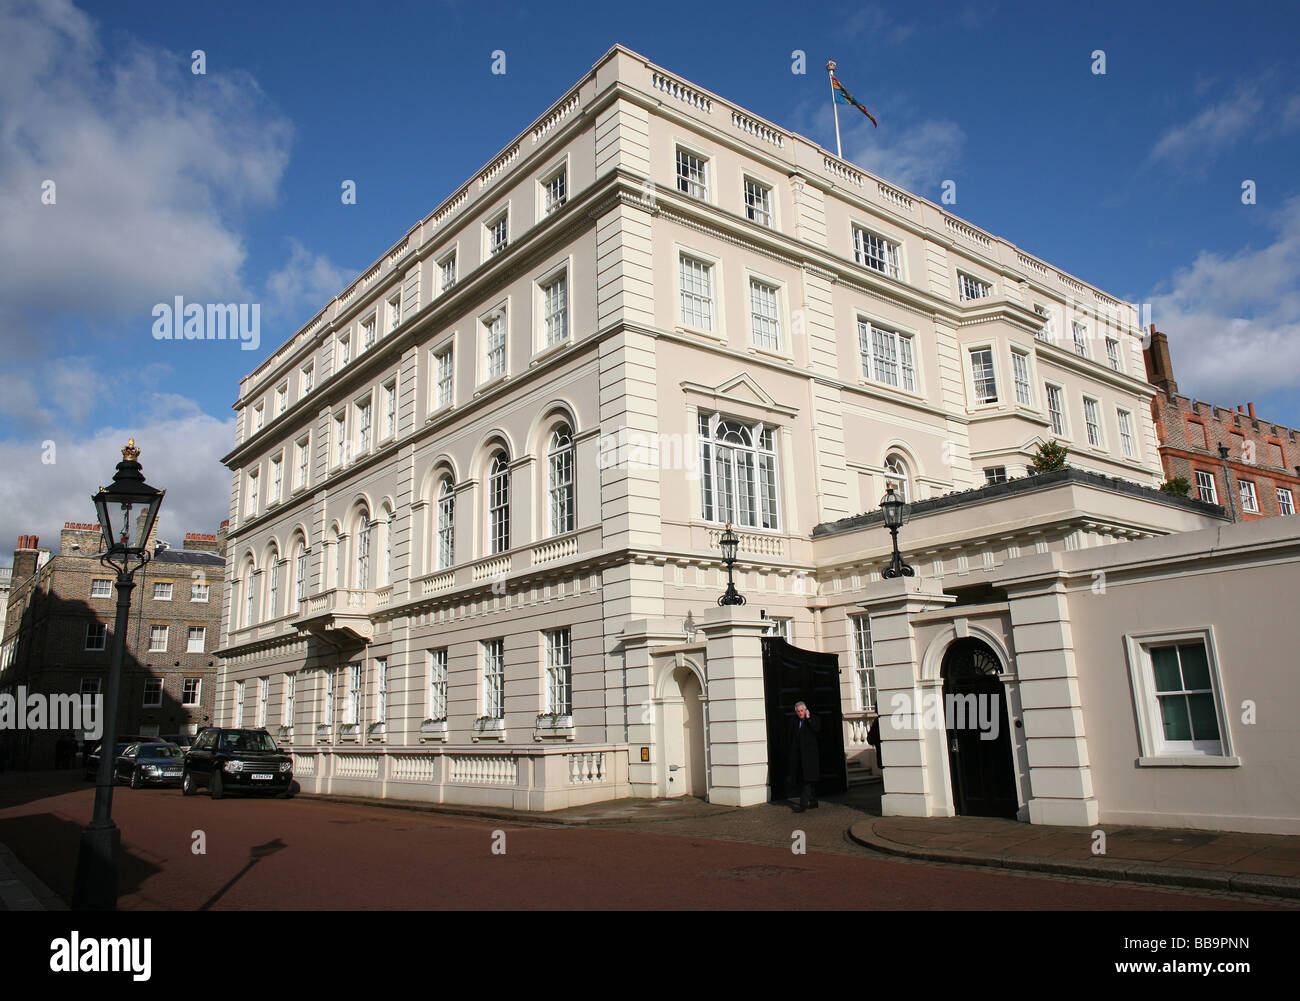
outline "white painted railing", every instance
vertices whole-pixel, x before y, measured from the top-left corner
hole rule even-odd
[[[375,778],[379,777],[380,756],[365,754],[338,754],[335,760],[335,766],[336,774],[345,778]]]
[[[431,782],[435,779],[437,759],[431,755],[398,754],[391,757],[391,778],[396,781]]]
[[[518,781],[518,759],[512,755],[449,755],[450,782],[474,785],[515,785]]]
[[[652,75],[652,84],[654,88],[691,106],[711,114],[712,102],[710,98],[670,77],[655,71]]]
[[[738,552],[762,556],[783,557],[785,552],[785,539],[780,536],[736,532],[739,541]],[[723,531],[716,529],[709,529],[708,534],[709,546],[711,550],[717,550]]]
[[[778,148],[784,148],[785,142],[784,135],[776,129],[762,122],[749,117],[733,109],[731,113],[731,122],[737,129]]]
[[[546,541],[531,550],[531,565],[535,566],[551,561],[568,557],[576,554],[578,550],[578,542],[575,534]]]
[[[479,175],[478,182],[480,189],[485,187],[519,157],[520,145],[516,144],[495,160]]]
[[[510,568],[510,556],[501,556],[480,563],[474,566],[472,577],[475,582],[507,574]]]
[[[571,785],[601,783],[606,780],[606,771],[605,752],[578,752],[568,755],[568,780]]]
[[[913,209],[914,205],[913,199],[904,193],[881,182],[877,184],[879,192],[882,198],[895,206],[909,211]]]
[[[421,582],[421,596],[427,596],[450,587],[455,583],[455,571],[445,571],[430,577],[424,578]]]
[[[969,241],[977,244],[987,249],[991,249],[991,239],[987,236],[972,227],[961,222],[949,216],[945,216],[945,223],[948,229],[955,234]]]
[[[825,170],[832,176],[851,183],[857,186],[862,186],[865,176],[860,172],[850,167],[842,161],[824,154],[823,159]]]
[[[1017,252],[1017,256],[1019,261],[1022,265],[1043,275],[1047,275],[1049,270],[1047,266],[1040,262],[1022,253]]]
[[[580,101],[580,95],[575,93],[533,129],[533,143],[537,144],[561,121],[578,108]]]

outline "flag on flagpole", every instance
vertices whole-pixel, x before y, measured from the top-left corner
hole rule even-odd
[[[836,97],[839,101],[853,106],[859,110],[872,122],[873,126],[878,127],[878,122],[864,106],[856,101],[839,80],[832,73],[831,80],[832,86]]]

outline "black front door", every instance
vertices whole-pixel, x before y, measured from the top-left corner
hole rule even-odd
[[[798,795],[799,790],[787,788],[788,765],[790,760],[792,724],[796,702],[803,701],[820,721],[818,748],[821,775],[816,785],[817,796],[846,792],[847,788],[846,761],[844,751],[838,658],[834,655],[797,648],[777,637],[767,637],[762,640],[768,745],[769,779],[772,800],[779,801]]]
[[[998,659],[987,645],[975,639],[963,639],[953,644],[945,655],[942,667],[946,735],[955,809],[959,815],[976,816],[1015,817],[1018,809],[1009,723],[1004,685],[997,676],[1001,669]]]

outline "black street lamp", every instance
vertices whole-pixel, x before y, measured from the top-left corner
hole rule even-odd
[[[882,577],[888,579],[915,575],[914,568],[903,562],[898,545],[898,531],[905,524],[910,514],[909,506],[895,490],[893,482],[887,484],[887,493],[881,500],[880,505],[884,518],[885,525],[889,528],[892,537],[893,551],[891,563],[882,573]]]
[[[81,838],[72,905],[76,910],[116,910],[121,833],[111,819],[119,695],[134,575],[152,558],[146,548],[165,492],[145,483],[133,438],[124,448],[111,485],[92,495],[107,551],[100,556],[101,564],[116,571],[117,606],[109,675],[102,717],[103,721],[93,818]]]
[[[720,539],[719,543],[728,572],[728,584],[725,592],[718,600],[719,606],[742,605],[747,601],[735,588],[733,576],[733,569],[739,545],[739,539],[733,531],[731,523],[727,523],[726,528]]]
[[[1235,506],[1233,500],[1233,493],[1228,461],[1230,454],[1230,448],[1224,444],[1219,444],[1218,450],[1222,463],[1225,481],[1225,487],[1231,519],[1234,524],[1236,520],[1235,511]]]

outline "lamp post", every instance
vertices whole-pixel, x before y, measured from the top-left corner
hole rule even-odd
[[[742,605],[746,603],[746,599],[735,588],[733,576],[733,569],[739,545],[739,539],[733,531],[731,523],[727,523],[726,528],[720,539],[719,543],[727,569],[728,577],[727,587],[723,595],[718,598],[718,605],[723,606]]]
[[[1228,462],[1230,455],[1230,448],[1224,444],[1219,444],[1218,449],[1223,468],[1225,481],[1225,487],[1231,519],[1234,524],[1236,520],[1235,511],[1235,506],[1233,500],[1233,493]]]
[[[885,524],[891,532],[893,548],[891,563],[882,573],[882,577],[888,579],[915,575],[914,568],[903,562],[898,545],[898,533],[901,526],[906,523],[910,512],[909,507],[900,495],[895,490],[893,482],[887,484],[887,492],[880,502]]]
[[[146,548],[165,492],[148,485],[144,479],[133,438],[124,448],[111,485],[92,495],[107,551],[100,555],[101,564],[116,571],[117,606],[110,667],[105,701],[93,817],[81,838],[73,896],[74,910],[114,910],[116,906],[121,833],[111,819],[118,707],[131,597],[135,575],[152,557]]]

